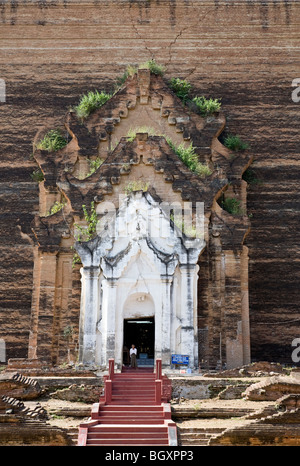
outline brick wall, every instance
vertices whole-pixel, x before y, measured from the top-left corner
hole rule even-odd
[[[299,290],[298,285],[300,273],[298,223],[300,205],[298,193],[299,165],[299,105],[291,100],[292,80],[300,76],[299,61],[299,30],[300,10],[299,3],[294,1],[248,0],[232,2],[227,0],[203,0],[199,2],[185,0],[79,1],[71,0],[17,1],[0,1],[0,78],[5,80],[7,90],[6,103],[0,103],[1,121],[0,193],[1,205],[0,220],[1,224],[0,251],[2,259],[0,293],[0,336],[6,339],[7,357],[26,357],[29,334],[33,260],[32,246],[26,236],[33,214],[38,211],[38,186],[29,176],[37,166],[31,158],[33,137],[41,126],[61,121],[68,107],[76,103],[80,94],[94,88],[110,90],[117,76],[121,75],[128,64],[138,64],[152,58],[167,66],[166,79],[175,76],[188,79],[194,86],[195,93],[221,98],[227,119],[227,131],[239,134],[250,143],[255,159],[253,166],[257,182],[248,187],[248,209],[251,214],[252,230],[247,239],[250,259],[249,269],[252,359],[281,360],[291,364],[291,342],[299,333]]]

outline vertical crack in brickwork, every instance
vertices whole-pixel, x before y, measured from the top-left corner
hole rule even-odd
[[[179,31],[166,47],[168,51],[169,58],[167,63],[165,63],[166,69],[172,62],[173,55],[172,53],[172,49],[177,42],[183,35],[187,31],[191,29],[200,25],[206,18],[209,14],[215,10],[214,6],[213,8],[209,8],[195,21],[188,26],[180,29]],[[145,50],[149,53],[150,58],[157,60],[155,52],[147,45],[146,40],[143,36],[139,31],[137,25],[137,20],[133,17],[132,10],[132,6],[130,3],[129,10],[129,15],[131,24],[135,34],[139,40],[141,40],[144,45]],[[197,16],[198,7],[192,3],[193,10]],[[176,24],[176,16],[172,22],[174,28]],[[189,76],[193,74],[196,69],[195,67],[188,75]]]
[[[169,60],[167,64],[166,65],[167,67],[171,64],[172,60],[172,48],[183,35],[185,32],[195,27],[200,26],[200,25],[206,18],[211,12],[215,10],[215,8],[210,8],[194,22],[190,25],[183,28],[182,28],[172,41],[170,43],[168,47],[169,51]],[[199,8],[196,7],[192,1],[192,6],[195,12],[195,16],[197,16],[197,12]],[[190,76],[196,69],[195,67],[192,72],[187,76]]]
[[[130,3],[129,8],[129,15],[131,24],[136,35],[138,39],[142,41],[144,45],[146,51],[149,52],[151,60],[152,59],[156,59],[154,52],[147,46],[146,41],[140,33],[136,25],[136,22],[132,15],[132,6]]]

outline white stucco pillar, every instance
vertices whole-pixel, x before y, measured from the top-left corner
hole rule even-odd
[[[102,365],[108,367],[108,362],[110,358],[115,359],[115,363],[120,366],[122,362],[115,353],[116,320],[117,292],[117,280],[111,278],[103,280],[102,285],[102,319],[101,323],[102,343],[101,355]]]
[[[198,364],[198,354],[196,338],[197,334],[197,321],[194,314],[197,313],[197,303],[194,298],[194,293],[195,279],[197,279],[197,264],[180,264],[181,282],[181,314],[180,318],[181,322],[181,354],[189,355],[189,366],[194,369]]]
[[[81,278],[82,286],[81,303],[80,322],[79,345],[79,362],[86,366],[94,366],[95,362],[96,338],[96,334],[97,314],[99,306],[99,280],[100,268],[93,266],[81,268]]]
[[[161,332],[160,336],[161,346],[161,358],[163,367],[169,367],[171,362],[171,287],[173,278],[164,274],[161,278],[161,285],[162,299]]]

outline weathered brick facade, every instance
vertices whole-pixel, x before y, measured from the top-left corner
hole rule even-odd
[[[69,106],[76,104],[81,93],[94,88],[109,90],[128,64],[138,64],[152,58],[166,66],[166,79],[176,76],[188,79],[194,86],[195,93],[222,99],[222,107],[226,116],[228,132],[239,134],[250,143],[256,181],[248,186],[248,213],[252,214],[251,231],[246,240],[250,258],[249,267],[250,315],[252,358],[291,362],[291,341],[298,336],[299,320],[299,291],[295,285],[299,279],[298,222],[299,207],[298,194],[298,125],[299,105],[291,100],[291,82],[299,73],[298,42],[299,4],[291,1],[245,1],[241,2],[213,1],[151,1],[96,1],[83,3],[74,1],[1,2],[0,18],[1,22],[1,79],[5,79],[7,92],[6,103],[1,103],[2,148],[1,167],[1,246],[2,266],[0,323],[1,335],[6,341],[7,357],[27,357],[29,340],[33,274],[33,245],[28,238],[31,222],[39,210],[38,187],[29,175],[38,167],[32,157],[32,141],[39,127],[63,121]]]

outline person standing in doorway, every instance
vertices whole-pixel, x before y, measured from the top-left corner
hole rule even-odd
[[[130,350],[131,367],[136,369],[137,367],[137,362],[136,358],[137,354],[137,350],[134,344],[132,344],[132,346]]]

